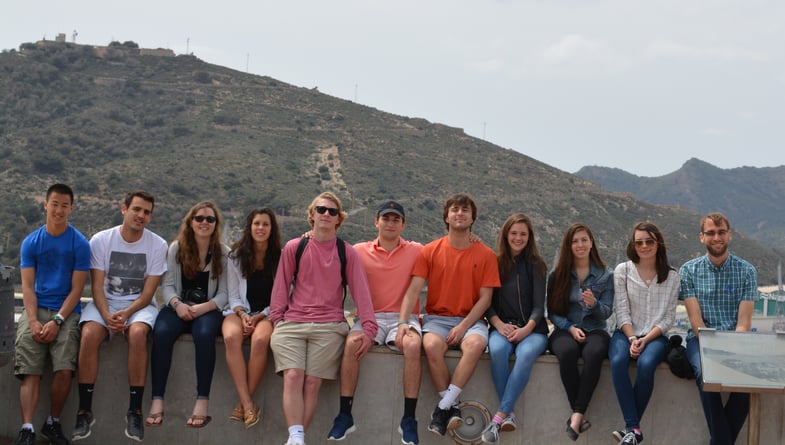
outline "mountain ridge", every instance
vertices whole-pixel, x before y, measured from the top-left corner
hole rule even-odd
[[[284,239],[294,238],[307,229],[305,210],[312,197],[325,190],[337,193],[351,214],[339,234],[352,243],[375,238],[373,219],[377,204],[388,197],[399,200],[407,210],[406,238],[426,242],[445,234],[440,207],[449,193],[470,192],[479,206],[479,216],[472,230],[491,246],[503,222],[512,212],[526,212],[533,220],[540,250],[551,264],[563,232],[572,222],[583,221],[593,228],[603,258],[610,264],[625,258],[624,249],[633,222],[649,219],[661,226],[669,242],[669,255],[675,265],[704,252],[694,229],[700,215],[677,206],[657,205],[634,199],[631,194],[610,192],[592,182],[547,165],[524,154],[466,135],[461,129],[415,117],[400,116],[264,76],[253,75],[206,63],[191,55],[164,57],[136,54],[132,48],[110,46],[101,58],[87,45],[52,43],[44,45],[23,44],[20,50],[0,52],[0,197],[6,205],[0,207],[1,263],[18,265],[18,245],[24,236],[44,220],[41,204],[46,187],[53,182],[69,182],[78,194],[71,222],[88,236],[120,222],[119,202],[127,190],[143,188],[158,196],[150,228],[171,242],[188,207],[205,198],[215,201],[226,217],[225,233],[235,237],[249,209],[261,205],[272,207],[281,217]],[[775,276],[777,253],[738,233],[733,246],[760,269],[762,278],[769,281]]]

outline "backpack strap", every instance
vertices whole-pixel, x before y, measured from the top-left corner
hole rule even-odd
[[[347,286],[348,282],[346,276],[346,253],[345,242],[340,238],[336,236],[336,245],[341,267],[341,275],[343,291],[343,297],[342,308],[344,304],[347,294]],[[306,237],[302,237],[299,242],[295,257],[295,269],[292,278],[291,289],[294,288],[299,270],[299,263],[305,249],[310,239]]]

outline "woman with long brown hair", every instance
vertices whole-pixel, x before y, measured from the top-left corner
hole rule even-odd
[[[240,401],[230,415],[230,420],[244,423],[245,427],[249,428],[259,422],[260,407],[253,401],[253,395],[260,384],[267,364],[268,351],[273,328],[268,318],[273,281],[281,254],[281,235],[275,213],[269,208],[255,208],[248,213],[241,238],[232,245],[228,265],[228,290],[229,308],[223,321],[222,330],[226,351],[226,360]],[[247,363],[242,348],[243,340],[250,337],[251,346]]]
[[[679,274],[669,265],[664,238],[658,227],[651,222],[638,222],[633,228],[627,247],[628,261],[617,265],[614,275],[615,287],[614,309],[618,327],[611,339],[609,350],[612,380],[625,423],[625,428],[612,433],[620,445],[636,445],[644,440],[639,424],[653,392],[655,369],[666,357],[667,332],[674,323],[680,283]],[[631,359],[635,361],[636,373],[634,386],[630,378],[629,367]]]
[[[594,237],[588,226],[578,222],[569,227],[562,239],[557,264],[548,281],[548,309],[549,317],[555,328],[549,339],[549,348],[559,361],[561,378],[572,412],[567,420],[566,431],[569,438],[574,441],[592,425],[584,416],[599,379],[603,360],[607,357],[610,338],[608,333],[606,320],[612,313],[614,291],[612,270],[606,267],[599,254]],[[583,358],[583,369],[578,369],[578,358]]]
[[[221,241],[222,216],[214,203],[203,201],[193,206],[183,219],[178,237],[170,246],[167,257],[168,271],[164,279],[163,293],[166,304],[160,311],[153,330],[153,343],[151,357],[152,391],[153,402],[146,422],[146,426],[160,426],[164,419],[164,394],[170,368],[174,343],[182,333],[190,332],[194,341],[197,383],[197,398],[191,415],[185,426],[197,428],[205,427],[212,419],[207,414],[210,389],[215,365],[215,340],[219,332],[223,318],[221,312],[227,303],[227,293],[225,273],[228,249]]]
[[[513,431],[517,427],[513,410],[517,401],[527,384],[535,361],[545,350],[547,345],[547,324],[545,318],[545,287],[547,266],[538,251],[531,219],[522,213],[517,213],[510,216],[503,225],[497,239],[497,259],[502,287],[494,289],[491,305],[485,315],[491,327],[488,344],[491,360],[491,371],[499,402],[499,406],[492,420],[483,432],[482,437],[483,442],[491,444],[499,443],[499,431]],[[515,359],[511,369],[509,360],[514,353]]]

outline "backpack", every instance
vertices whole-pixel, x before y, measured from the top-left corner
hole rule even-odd
[[[347,294],[346,263],[346,257],[345,242],[340,237],[336,237],[336,245],[341,266],[341,273],[343,292],[343,299],[342,306],[344,305]],[[299,242],[295,257],[295,269],[292,277],[291,290],[295,286],[298,273],[300,260],[307,245],[310,239],[306,237],[302,237]]]
[[[666,346],[666,359],[671,371],[675,376],[686,379],[694,379],[695,377],[694,371],[687,357],[687,353],[686,349],[682,344],[682,336],[674,334],[670,337]]]

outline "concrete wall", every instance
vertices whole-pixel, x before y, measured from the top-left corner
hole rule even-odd
[[[255,443],[281,445],[287,440],[287,431],[281,407],[281,378],[273,373],[272,358],[260,390],[254,398],[262,407],[262,421],[249,430],[227,418],[237,400],[224,358],[223,342],[217,341],[218,355],[210,402],[211,424],[202,429],[185,428],[184,423],[192,408],[195,395],[195,376],[193,370],[193,344],[186,334],[175,346],[174,359],[166,396],[166,414],[164,426],[145,429],[145,444],[238,444]],[[401,441],[397,429],[403,409],[401,385],[403,357],[382,347],[374,349],[363,361],[359,386],[353,410],[357,431],[348,437],[344,444],[397,444]],[[517,432],[501,434],[502,444],[571,444],[564,431],[569,409],[561,383],[556,358],[545,354],[535,365],[530,382],[516,408],[519,424]],[[646,444],[692,445],[708,443],[708,435],[694,382],[675,378],[663,364],[657,375],[654,395],[642,423]],[[97,420],[91,437],[78,443],[103,444],[134,443],[123,435],[128,399],[125,340],[118,337],[102,349],[100,373],[94,397],[94,408]],[[615,398],[607,362],[587,415],[594,426],[579,438],[577,444],[610,444],[612,430],[623,427],[622,417]],[[13,376],[13,365],[9,364],[0,369],[0,436],[15,437],[20,427],[19,382]],[[309,445],[324,444],[339,404],[337,382],[325,382],[321,391],[317,414],[305,437]],[[785,417],[784,396],[765,393],[762,397],[760,444],[785,444],[783,424]],[[441,438],[426,430],[430,415],[438,399],[432,386],[424,359],[424,373],[417,413],[421,445],[453,443],[449,437]],[[465,401],[477,401],[493,412],[498,402],[491,379],[487,355],[480,363],[474,376],[460,398]],[[63,416],[64,430],[70,436],[74,421],[78,398],[75,381]],[[43,383],[35,424],[39,429],[48,410],[48,387],[50,378]],[[473,429],[480,430],[484,421],[478,418],[473,427],[465,426],[463,437],[473,437]],[[144,407],[146,413],[150,402],[149,374]],[[457,361],[458,353],[451,352],[448,361],[452,367]],[[738,443],[746,443],[746,427]]]

